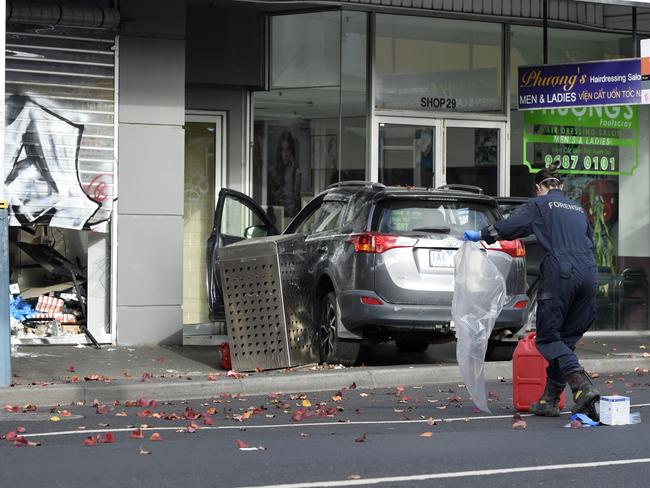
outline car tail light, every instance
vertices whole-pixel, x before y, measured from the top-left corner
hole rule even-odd
[[[509,255],[513,257],[524,257],[526,254],[524,245],[522,241],[518,239],[510,241],[502,240],[490,245],[485,245],[485,249],[492,251],[499,251],[504,252]]]
[[[400,236],[384,234],[373,232],[351,235],[348,241],[354,245],[354,249],[356,253],[365,253],[380,254],[388,250],[396,248],[405,248],[414,247],[418,240],[416,239]]]
[[[514,308],[517,309],[523,309],[527,307],[528,303],[528,301],[526,300],[520,300],[514,304]]]
[[[373,297],[363,296],[361,298],[361,302],[366,305],[383,305],[383,302],[377,298]]]

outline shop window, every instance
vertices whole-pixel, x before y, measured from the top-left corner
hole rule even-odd
[[[271,18],[272,29],[300,24],[291,34],[271,33],[271,69],[272,87],[289,87],[254,93],[253,162],[253,197],[263,207],[279,229],[283,229],[314,196],[331,184],[343,180],[365,179],[366,157],[366,118],[367,14],[360,12],[338,11],[312,14],[285,15]],[[317,63],[301,61],[304,56],[324,58]],[[305,52],[296,48],[296,42],[304,47]]]
[[[376,53],[375,57],[376,91],[375,105],[377,109],[412,110],[427,112],[503,112],[502,86],[502,28],[501,24],[408,16],[378,14],[376,18]]]
[[[527,112],[517,112],[515,104],[511,116],[511,195],[528,195],[532,193],[533,171],[552,161],[560,164],[565,193],[583,206],[587,213],[593,230],[596,263],[598,267],[597,318],[594,330],[633,330],[648,329],[648,277],[650,273],[650,252],[647,247],[650,229],[650,106],[595,107]],[[549,29],[549,63],[565,63],[630,57],[632,52],[631,38],[617,34]],[[518,64],[541,64],[541,46],[536,57],[533,50],[526,50],[526,33],[529,41],[541,35],[541,29],[513,27],[511,79]],[[590,135],[607,138],[611,141],[604,145],[585,139],[582,143],[569,145],[531,139],[527,135],[548,133],[558,126],[579,134],[590,128]],[[515,93],[518,86],[514,82],[512,89]]]
[[[114,130],[115,41],[113,32],[95,30],[51,27],[44,30],[33,26],[7,24],[7,42],[13,47],[6,52],[6,66],[4,194],[9,203],[9,266],[11,289],[11,341],[17,344],[73,344],[96,341],[102,343],[113,342],[110,324],[111,220],[115,197],[113,185],[116,164]]]
[[[289,88],[323,86],[338,86],[340,82],[340,11],[329,11],[294,15],[279,15],[271,18],[271,88]]]

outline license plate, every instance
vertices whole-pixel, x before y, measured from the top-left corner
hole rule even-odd
[[[456,252],[455,250],[431,250],[430,253],[430,267],[454,267],[454,256]]]

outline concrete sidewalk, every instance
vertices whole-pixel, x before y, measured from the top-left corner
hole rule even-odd
[[[194,347],[118,347],[104,346],[100,351],[90,347],[58,346],[41,346],[19,347],[12,360],[14,386],[0,390],[0,404],[48,406],[82,401],[91,402],[96,398],[103,402],[134,400],[142,397],[159,400],[178,400],[218,396],[222,393],[251,395],[275,392],[297,392],[335,390],[354,384],[359,388],[377,388],[398,385],[426,385],[461,381],[458,368],[454,360],[455,345],[432,346],[427,353],[406,355],[398,353],[392,344],[364,348],[360,358],[361,366],[349,368],[309,365],[291,369],[230,376],[218,366],[218,352],[216,348]],[[633,372],[635,368],[650,369],[650,335],[643,333],[605,334],[589,333],[578,346],[578,354],[585,369],[603,374]],[[511,362],[487,362],[485,379],[512,378]]]

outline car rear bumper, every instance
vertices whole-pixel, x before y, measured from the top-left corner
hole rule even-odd
[[[399,329],[413,329],[437,331],[450,331],[451,315],[451,305],[406,305],[385,303],[375,292],[359,290],[353,290],[339,293],[340,318],[343,326],[350,331],[369,325]],[[495,330],[502,329],[516,329],[513,333],[525,324],[527,313],[527,307],[515,309],[514,305],[522,301],[528,301],[528,297],[524,295],[517,295],[510,298],[504,307],[495,324]],[[367,305],[361,302],[361,297],[371,297],[382,301],[383,305]]]

